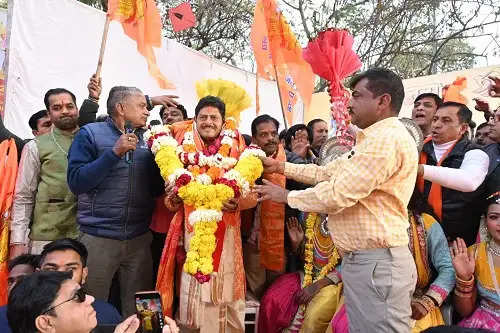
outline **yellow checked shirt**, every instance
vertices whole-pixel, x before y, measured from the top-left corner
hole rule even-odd
[[[305,165],[285,163],[285,175],[297,181],[309,184],[317,184],[312,188],[302,191],[291,191],[288,196],[288,204],[293,208],[308,212],[328,213],[328,226],[336,246],[345,252],[375,248],[384,248],[408,245],[407,229],[409,225],[407,213],[407,206],[415,186],[418,163],[418,154],[415,142],[402,123],[395,116],[378,122],[358,133],[356,146],[349,152],[325,166]]]

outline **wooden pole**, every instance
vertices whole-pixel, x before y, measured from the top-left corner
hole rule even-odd
[[[276,80],[278,88],[278,91],[279,95],[282,114],[284,121],[285,130],[288,130],[288,126],[284,108],[283,107],[283,101],[281,93],[279,81],[278,74],[276,66],[277,65],[273,65],[275,73]]]
[[[102,67],[104,54],[106,46],[108,31],[109,31],[109,27],[111,20],[109,16],[107,15],[102,37],[101,45],[98,63],[96,73],[96,78],[99,78],[101,74]]]

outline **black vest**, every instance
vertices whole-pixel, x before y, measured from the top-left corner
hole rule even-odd
[[[441,225],[448,240],[451,241],[459,237],[463,238],[468,246],[474,243],[479,226],[479,219],[474,219],[474,212],[469,209],[470,199],[466,197],[464,193],[444,187],[442,187],[442,216]],[[472,144],[468,139],[464,137],[458,142],[440,166],[459,169],[463,161],[465,153],[469,150]],[[434,149],[432,141],[428,141],[423,147],[423,152],[427,153],[427,165],[437,165]],[[425,180],[423,197],[428,198],[432,182]]]

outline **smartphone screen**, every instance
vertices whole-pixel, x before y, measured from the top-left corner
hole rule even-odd
[[[161,298],[159,293],[155,291],[148,291],[144,292],[139,292],[135,294],[136,308],[138,317],[141,323],[140,332],[145,333],[161,333],[164,325],[163,317],[163,313],[161,303]]]

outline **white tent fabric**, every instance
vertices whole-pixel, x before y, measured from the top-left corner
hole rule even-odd
[[[31,137],[31,132],[28,126],[28,118],[38,110],[44,109],[43,96],[49,88],[63,87],[75,93],[78,106],[88,94],[86,86],[91,75],[95,72],[105,18],[105,13],[72,0],[24,0],[10,2],[11,22],[4,122],[7,128],[18,135],[25,138]],[[103,86],[99,113],[106,113],[106,100],[110,88],[116,85],[137,86],[149,95],[174,94],[180,96],[179,100],[187,109],[190,116],[194,116],[194,109],[198,100],[195,89],[195,83],[200,80],[220,78],[233,81],[246,89],[253,99],[253,106],[242,114],[240,125],[241,132],[250,134],[251,121],[255,116],[255,75],[214,60],[198,52],[192,50],[172,40],[163,39],[162,47],[156,50],[157,62],[165,76],[176,85],[176,90],[168,91],[159,88],[153,78],[149,76],[145,59],[136,50],[136,43],[125,35],[120,24],[112,21],[110,28],[102,72]],[[275,81],[259,80],[261,113],[267,113],[283,123],[278,92]],[[302,110],[297,106],[295,123],[302,121]],[[151,114],[151,118],[158,118],[159,106]]]

